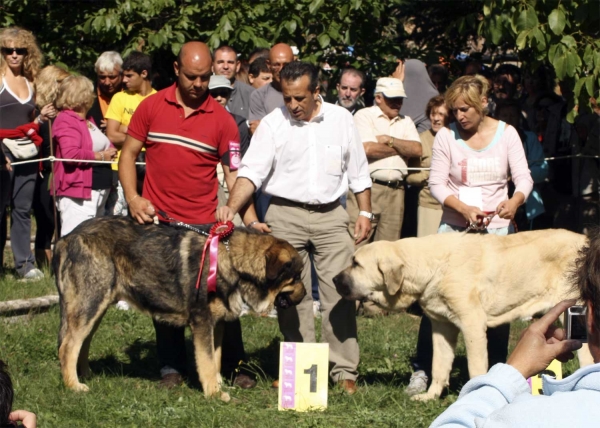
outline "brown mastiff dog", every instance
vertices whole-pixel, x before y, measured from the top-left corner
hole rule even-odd
[[[86,221],[57,243],[54,254],[53,264],[60,301],[61,320],[58,341],[62,376],[66,386],[77,391],[87,391],[89,387],[79,382],[78,375],[89,376],[88,354],[92,337],[107,309],[117,301],[124,300],[156,319],[178,326],[190,325],[192,331],[196,362],[199,378],[206,397],[221,393],[220,363],[221,359],[222,320],[230,321],[239,317],[244,301],[257,312],[264,313],[276,306],[283,309],[300,302],[306,293],[301,279],[302,261],[296,250],[287,242],[272,236],[237,228],[225,243],[219,243],[217,293],[207,293],[206,280],[209,269],[207,260],[199,290],[195,288],[199,269],[199,263],[206,237],[192,230],[159,225],[140,225],[130,218],[118,217],[103,217]],[[222,391],[221,400],[228,401],[229,395]]]

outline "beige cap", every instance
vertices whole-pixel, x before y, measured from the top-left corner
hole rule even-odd
[[[389,98],[394,98],[401,97],[405,98],[407,97],[401,80],[396,78],[386,77],[378,79],[376,84],[375,93],[383,93],[383,95]]]
[[[232,90],[234,89],[231,85],[230,81],[225,76],[219,75],[212,75],[209,82],[208,89],[210,90],[220,88],[226,88]]]

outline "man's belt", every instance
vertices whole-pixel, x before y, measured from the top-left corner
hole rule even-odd
[[[279,197],[274,197],[271,199],[271,203],[278,205],[292,206],[301,208],[310,211],[325,212],[330,211],[340,206],[340,201],[339,199],[329,203],[320,204],[316,204],[302,203]]]
[[[404,189],[405,187],[405,181],[403,180],[388,181],[380,180],[373,178],[372,179],[373,183],[389,187],[395,189]]]

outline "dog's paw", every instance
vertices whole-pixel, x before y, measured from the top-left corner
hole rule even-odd
[[[221,392],[220,399],[224,402],[228,403],[231,399],[228,393],[224,392]]]
[[[73,391],[80,392],[89,392],[89,387],[86,385],[82,383],[80,383],[75,385],[71,388]]]
[[[426,393],[422,393],[424,394],[418,394],[411,397],[411,400],[416,401],[429,401],[434,399],[437,398],[434,394]]]

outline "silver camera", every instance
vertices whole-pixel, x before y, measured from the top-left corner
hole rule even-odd
[[[587,308],[584,306],[575,305],[567,309],[564,314],[564,327],[566,334],[566,339],[578,340],[587,344],[586,312]]]

